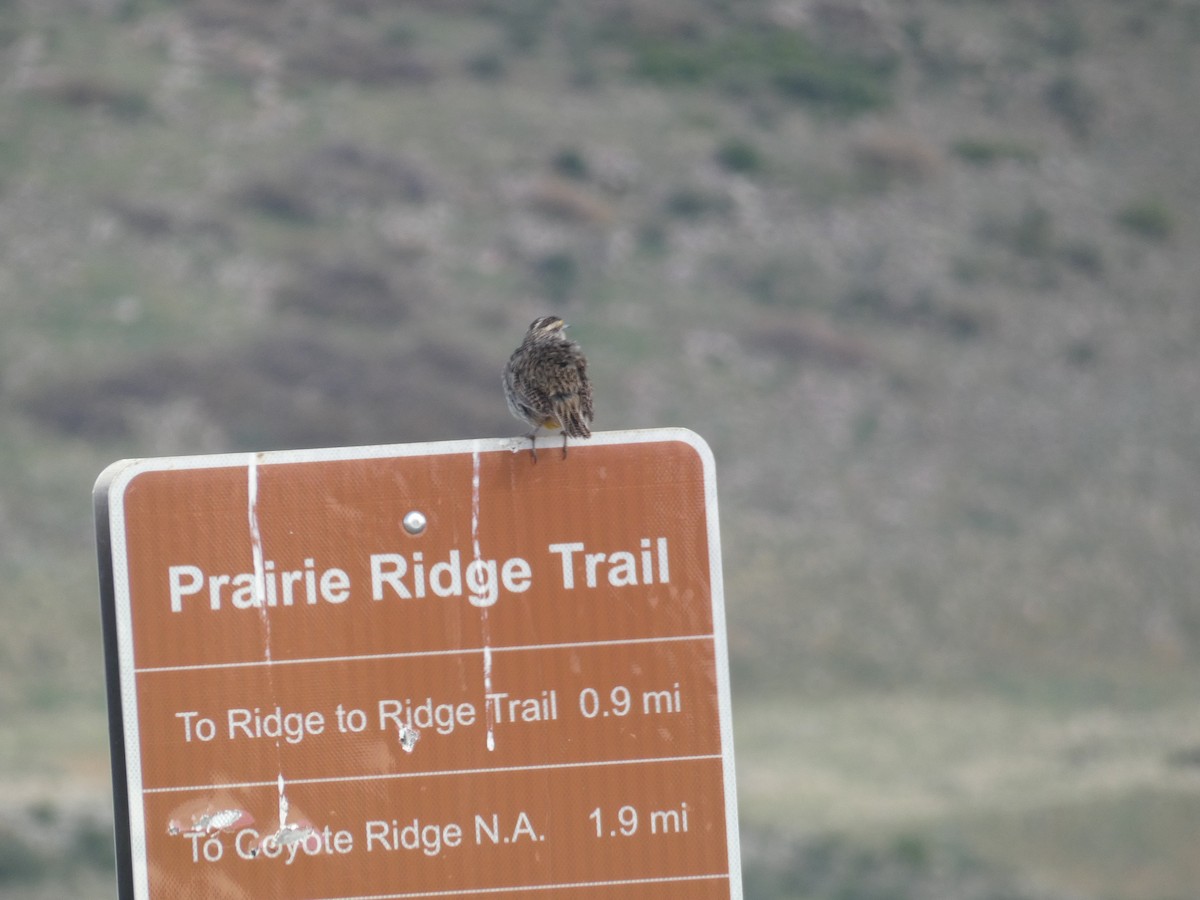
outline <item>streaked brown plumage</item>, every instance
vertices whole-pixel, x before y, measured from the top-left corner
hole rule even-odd
[[[504,392],[510,410],[514,416],[530,425],[531,455],[536,463],[536,435],[541,428],[561,429],[563,433],[563,457],[567,457],[567,437],[588,438],[593,414],[592,388],[587,375],[587,361],[578,344],[564,334],[567,324],[559,317],[544,316],[531,323],[522,343],[512,355],[505,367],[503,377]]]

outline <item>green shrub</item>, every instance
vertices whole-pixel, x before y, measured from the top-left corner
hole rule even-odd
[[[128,122],[145,118],[151,111],[150,99],[140,90],[111,83],[99,77],[87,76],[69,76],[54,80],[39,87],[35,93],[47,100],[77,110],[98,110],[116,119]]]
[[[568,251],[559,251],[547,254],[536,261],[533,268],[535,276],[544,295],[555,304],[560,305],[566,302],[577,290],[580,277],[580,268],[578,260]]]
[[[486,49],[473,54],[465,60],[464,67],[468,74],[480,81],[491,82],[502,80],[507,73],[507,65],[503,55],[496,49]]]
[[[1048,109],[1057,116],[1072,135],[1077,138],[1083,139],[1089,137],[1100,107],[1100,102],[1096,93],[1073,75],[1065,74],[1054,79],[1046,88],[1043,94],[1044,101]]]
[[[633,42],[635,76],[661,84],[686,83],[701,86],[716,86],[743,92],[767,89],[786,98],[833,114],[850,115],[881,108],[890,102],[889,80],[893,67],[892,62],[878,63],[832,52],[814,43],[802,34],[777,30],[746,29],[709,36],[674,36],[667,38],[637,38]]]
[[[548,32],[555,5],[554,0],[503,0],[490,6],[488,10],[498,21],[510,46],[518,52],[527,53],[537,49]]]
[[[670,217],[687,220],[697,220],[709,215],[724,215],[730,211],[732,203],[726,195],[688,186],[673,189],[664,200],[664,210]]]
[[[551,166],[557,174],[570,179],[582,181],[589,177],[590,171],[584,152],[575,147],[564,147],[557,151],[551,159]]]
[[[44,857],[17,829],[7,826],[0,826],[0,886],[18,882],[35,881],[45,877],[49,869],[48,861]]]
[[[1115,220],[1119,226],[1131,233],[1148,241],[1159,242],[1165,241],[1171,237],[1175,226],[1174,218],[1168,207],[1160,199],[1152,198],[1131,202],[1116,213]]]
[[[1088,42],[1084,21],[1074,12],[1068,9],[1053,10],[1047,8],[1046,15],[1038,17],[1038,24],[1027,23],[1014,25],[1014,30],[1018,38],[1022,38],[1035,46],[1039,50],[1061,59],[1066,59],[1076,55],[1086,48]]]
[[[1057,246],[1052,214],[1044,207],[1034,202],[1027,202],[1014,219],[995,217],[986,218],[979,230],[980,237],[989,242],[994,243],[1021,257],[1037,259],[1047,259],[1053,255]]]
[[[1066,243],[1060,247],[1059,252],[1062,260],[1080,273],[1094,277],[1100,277],[1104,271],[1104,262],[1101,250],[1095,244],[1084,241],[1074,241]]]
[[[1051,15],[1046,29],[1041,37],[1042,46],[1050,53],[1061,58],[1068,58],[1076,55],[1087,46],[1087,36],[1083,20],[1071,10],[1063,10]]]
[[[71,841],[70,852],[72,861],[100,870],[113,870],[116,863],[114,833],[112,825],[103,823],[90,818],[84,818],[76,823]]]
[[[665,255],[670,249],[669,237],[666,228],[659,222],[647,222],[638,227],[636,234],[636,244],[639,251],[647,256],[658,257]]]
[[[951,146],[951,152],[962,161],[979,166],[988,166],[1007,161],[1029,164],[1037,162],[1037,153],[1026,145],[1012,140],[972,137],[967,137],[954,142]]]
[[[742,138],[730,138],[723,141],[715,150],[714,157],[717,163],[727,171],[743,174],[750,174],[760,172],[763,166],[762,155],[754,144]]]

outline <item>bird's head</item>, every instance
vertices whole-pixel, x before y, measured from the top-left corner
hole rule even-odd
[[[560,317],[554,316],[543,316],[533,321],[529,327],[528,336],[547,335],[560,335],[569,326]]]

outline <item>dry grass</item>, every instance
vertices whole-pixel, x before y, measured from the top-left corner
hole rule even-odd
[[[327,339],[316,329],[280,327],[272,335],[229,347],[221,354],[166,355],[144,358],[106,374],[31,386],[19,401],[24,412],[45,426],[78,439],[97,441],[163,441],[154,434],[186,411],[184,440],[200,431],[217,435],[216,444],[228,448],[311,447],[343,444],[347,434],[364,443],[445,439],[473,433],[504,433],[505,411],[487,399],[497,389],[495,375],[460,348],[433,343],[365,351],[351,341]],[[341,311],[300,309],[312,316],[363,322],[364,307],[342,278],[340,298],[355,307]],[[385,318],[379,310],[369,308],[366,324]]]
[[[6,318],[0,346],[0,573],[3,577],[0,714],[37,738],[21,754],[57,767],[70,752],[54,732],[27,725],[99,703],[99,656],[86,495],[96,472],[117,456],[513,434],[496,375],[527,321],[550,308],[569,317],[593,360],[599,428],[685,424],[706,435],[719,459],[728,602],[748,819],[823,829],[968,827],[969,859],[1056,872],[1056,857],[1085,894],[1119,848],[1162,837],[1163,896],[1195,870],[1167,830],[1188,816],[1187,767],[1162,761],[1198,745],[1179,697],[1193,689],[1200,659],[1200,560],[1195,283],[1200,176],[1189,83],[1200,24],[1184,2],[1157,4],[1154,16],[1121,3],[714,4],[627,2],[548,4],[321,2],[84,5],[55,1],[28,6],[0,46],[0,115],[13,126],[0,148],[0,299]],[[1130,831],[1100,834],[1089,852],[1089,811],[1133,810]],[[1062,831],[1037,854],[1019,835],[1044,812]],[[1131,877],[1110,896],[1151,896]]]

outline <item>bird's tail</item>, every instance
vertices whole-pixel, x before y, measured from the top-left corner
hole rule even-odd
[[[567,436],[577,438],[589,438],[591,434],[589,424],[583,413],[577,398],[571,398],[559,405],[555,412],[558,420]]]

